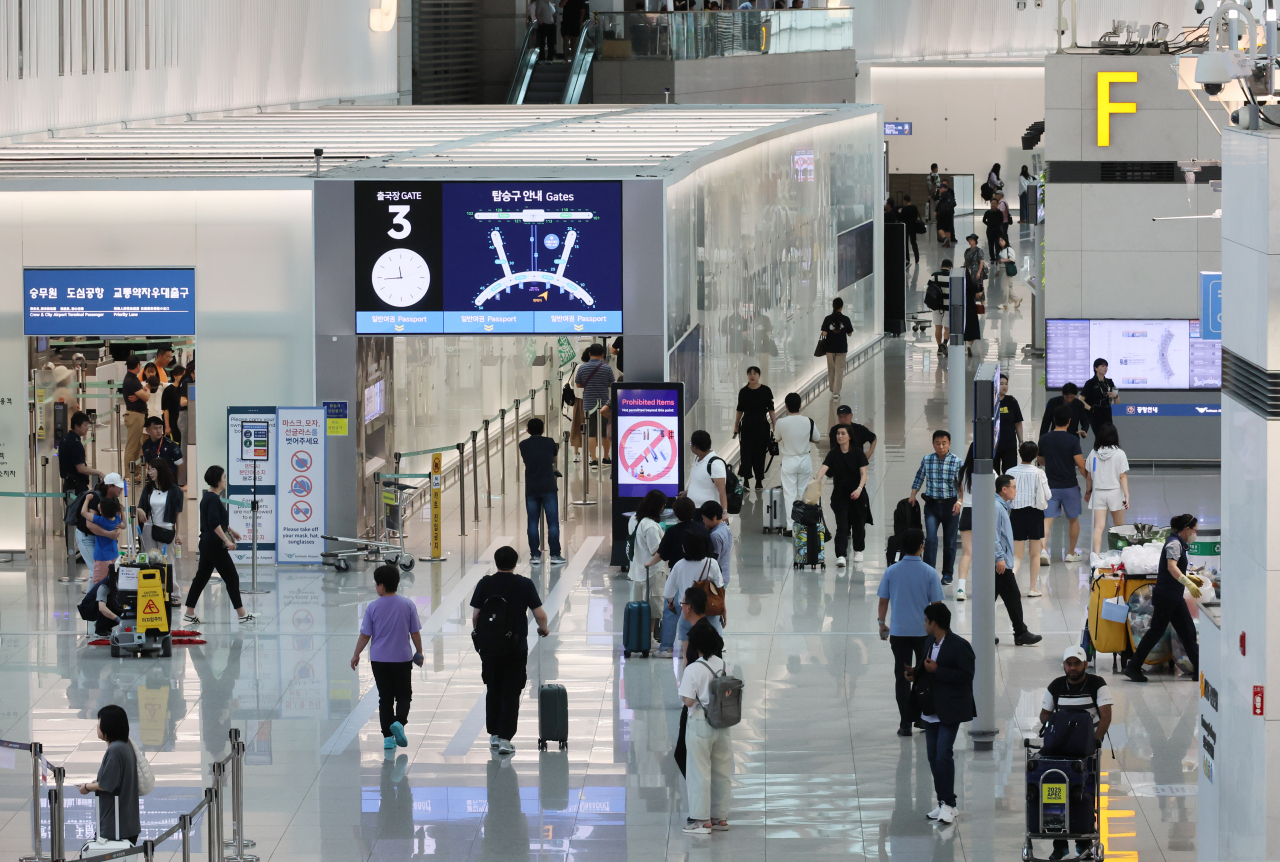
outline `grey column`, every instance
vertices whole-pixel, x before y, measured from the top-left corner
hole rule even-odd
[[[630,180],[623,182],[623,289],[624,377],[629,380],[650,382],[667,380],[665,332],[666,317],[664,203],[662,180]]]
[[[948,430],[951,436],[951,447],[963,459],[968,437],[966,419],[967,360],[964,349],[963,333],[965,317],[965,278],[962,267],[960,275],[952,274],[949,281],[949,342],[947,362],[948,386]]]
[[[974,379],[974,442],[975,456],[972,480],[972,559],[969,591],[972,601],[972,644],[976,658],[974,689],[977,715],[969,730],[976,750],[991,750],[997,729],[994,716],[995,677],[995,593],[994,582],[995,560],[995,500],[993,459],[994,447],[994,400],[998,387],[1000,368],[998,363],[982,362]]]
[[[322,180],[316,182],[313,200],[315,273],[315,370],[317,403],[324,401],[346,401],[348,406],[348,436],[327,437],[327,461],[326,480],[327,510],[326,529],[329,534],[355,536],[357,527],[358,463],[356,447],[357,391],[354,292],[354,182]]]

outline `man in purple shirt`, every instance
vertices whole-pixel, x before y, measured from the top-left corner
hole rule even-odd
[[[366,645],[370,645],[370,662],[379,696],[379,711],[385,750],[392,751],[396,746],[407,747],[408,743],[404,728],[412,695],[411,663],[421,667],[424,661],[417,608],[411,599],[396,595],[400,578],[399,570],[393,565],[381,565],[374,571],[374,579],[378,598],[366,608],[351,665],[354,670]]]

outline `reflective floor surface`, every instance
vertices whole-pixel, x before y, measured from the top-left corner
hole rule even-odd
[[[746,684],[747,715],[733,731],[735,766],[730,832],[684,836],[684,787],[672,758],[679,713],[672,663],[620,654],[621,613],[632,587],[607,565],[608,506],[568,507],[564,535],[569,566],[529,571],[551,614],[553,633],[532,652],[516,755],[499,761],[487,747],[478,656],[471,649],[465,604],[498,545],[525,547],[523,506],[498,497],[459,538],[457,512],[446,512],[447,562],[419,563],[401,590],[419,605],[428,662],[415,673],[408,747],[385,759],[369,665],[348,667],[362,610],[374,596],[371,573],[305,569],[262,572],[267,593],[246,600],[262,620],[239,630],[217,582],[202,598],[204,645],[176,648],[172,659],[111,659],[104,647],[89,646],[73,609],[83,586],[57,583],[64,564],[43,559],[0,568],[0,739],[42,742],[51,761],[67,765],[69,782],[89,780],[103,752],[92,718],[103,703],[122,703],[157,775],[157,789],[144,800],[144,835],[155,836],[198,802],[212,761],[226,755],[231,727],[246,737],[245,831],[262,860],[551,860],[1016,859],[1022,844],[1024,808],[1022,737],[1035,732],[1043,688],[1059,671],[1062,648],[1078,641],[1087,602],[1087,569],[1055,562],[1041,598],[1024,600],[1031,629],[1046,635],[1040,647],[1013,648],[1007,617],[997,609],[997,714],[1001,734],[992,753],[976,753],[963,733],[957,751],[960,821],[941,830],[923,816],[934,805],[923,736],[898,739],[889,648],[876,637],[876,594],[891,506],[905,494],[934,427],[945,427],[946,382],[931,343],[891,338],[846,380],[846,399],[882,441],[872,460],[870,485],[876,524],[868,530],[868,563],[843,574],[833,564],[818,572],[792,570],[790,540],[761,533],[761,503],[751,496],[737,522],[726,658]],[[1102,826],[1110,859],[1195,859],[1197,687],[1160,675],[1144,688],[1116,679],[1103,659],[1116,701],[1111,750],[1106,751]],[[1188,509],[1218,522],[1216,471],[1136,472],[1131,481],[1134,519],[1160,521]],[[1029,310],[1002,312],[992,303],[987,319],[988,354],[1012,368],[1014,394],[1038,417],[1044,397],[1030,394],[1043,369],[1014,356],[1029,334]],[[0,748],[0,848],[13,855],[30,845],[30,771],[23,752],[7,760]],[[535,683],[560,681],[569,691],[571,739],[568,752],[537,752]],[[66,815],[69,848],[92,835],[93,805],[74,793]],[[834,403],[821,398],[809,412],[820,422],[834,422]],[[953,603],[956,631],[968,632],[971,603]],[[203,859],[208,826],[200,822],[193,850]],[[922,289],[936,251],[912,277]],[[185,585],[195,569],[189,554],[178,569]],[[414,523],[411,540],[426,539],[426,524]],[[177,844],[166,843],[158,858],[176,858]]]

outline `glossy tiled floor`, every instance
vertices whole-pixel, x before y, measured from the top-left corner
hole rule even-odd
[[[230,727],[250,739],[245,778],[246,830],[262,860],[550,859],[555,860],[1014,859],[1023,836],[1022,736],[1034,731],[1043,686],[1057,673],[1062,648],[1079,637],[1086,601],[1086,572],[1080,565],[1053,565],[1044,597],[1026,600],[1030,626],[1046,636],[1040,648],[997,647],[997,708],[1001,733],[993,753],[977,754],[962,734],[958,759],[959,823],[941,831],[923,817],[933,803],[923,737],[897,739],[889,649],[875,635],[876,592],[890,505],[905,493],[933,427],[945,427],[945,380],[929,342],[890,340],[846,382],[846,399],[882,439],[870,471],[877,526],[869,529],[867,565],[849,571],[794,572],[789,540],[760,534],[760,501],[750,498],[738,522],[726,657],[745,681],[749,711],[735,732],[733,831],[708,837],[683,835],[684,786],[670,756],[677,730],[678,705],[671,662],[621,656],[618,634],[629,587],[606,564],[607,507],[571,508],[566,517],[567,568],[530,571],[553,617],[553,634],[530,655],[530,678],[563,682],[570,692],[571,743],[567,753],[536,751],[536,704],[529,688],[515,757],[499,763],[485,746],[479,662],[466,635],[464,602],[499,544],[523,546],[524,508],[497,498],[465,539],[451,538],[445,564],[420,563],[402,590],[420,605],[428,660],[414,675],[415,701],[401,762],[384,760],[368,664],[348,666],[362,608],[374,595],[369,574],[309,570],[264,573],[270,593],[249,600],[263,618],[255,628],[237,631],[220,585],[205,594],[204,646],[178,649],[172,659],[110,660],[104,648],[87,646],[73,608],[80,589],[56,583],[59,567],[39,561],[0,569],[0,738],[42,741],[52,762],[66,764],[71,782],[91,777],[102,754],[91,717],[103,703],[123,703],[158,776],[157,791],[144,800],[146,833],[153,836],[198,801],[212,760],[225,755]],[[1165,679],[1145,687],[1117,682],[1113,757],[1107,752],[1103,827],[1110,859],[1187,860],[1195,858],[1195,685]],[[1217,521],[1216,473],[1180,471],[1133,476],[1134,516],[1150,521],[1189,509]],[[987,322],[991,354],[1012,365],[1014,393],[1038,415],[1044,396],[1030,397],[1042,369],[1012,358],[1029,333],[1029,302],[1019,316],[993,306]],[[29,777],[21,754],[0,772],[0,847],[13,854],[30,843]],[[82,841],[93,811],[77,796],[67,829]],[[956,629],[967,632],[969,605],[955,604]],[[811,415],[834,423],[822,399]],[[185,584],[195,565],[188,556],[179,571]],[[997,631],[1009,632],[1006,616],[997,612]],[[202,822],[195,852],[206,847]]]

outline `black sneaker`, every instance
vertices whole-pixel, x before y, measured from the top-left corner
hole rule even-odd
[[[901,725],[897,730],[897,736],[902,737],[912,737],[912,730],[910,725]]]
[[[784,529],[782,533],[783,537],[790,538],[794,535],[792,531],[788,529]]]
[[[603,460],[603,464],[608,465],[612,465],[612,461],[610,457],[605,457]]]
[[[1038,644],[1043,638],[1043,636],[1029,632],[1019,635],[1015,635],[1014,641],[1015,645],[1023,645],[1028,646]]]
[[[599,466],[599,462],[595,459],[591,459],[589,462],[590,467],[594,468]]]
[[[1129,662],[1124,668],[1122,672],[1129,680],[1136,682],[1145,683],[1149,681],[1147,677],[1140,668],[1136,667],[1133,662]]]
[[[763,482],[759,481],[757,481],[755,485],[755,489],[758,490],[762,490],[764,487]]]
[[[944,586],[951,585],[953,581],[952,575],[943,575],[940,583]]]

